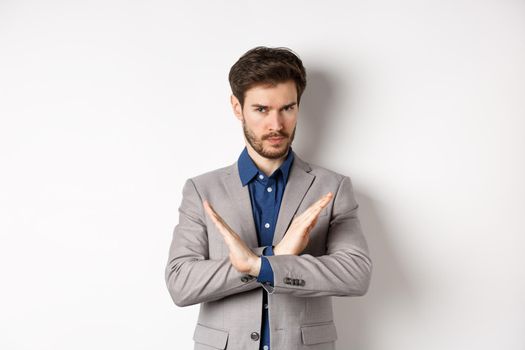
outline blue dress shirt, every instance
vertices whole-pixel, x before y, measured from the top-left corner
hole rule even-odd
[[[261,283],[270,283],[272,286],[274,281],[273,271],[267,259],[263,255],[273,255],[273,239],[275,228],[282,199],[291,166],[294,158],[294,154],[290,145],[289,150],[284,162],[269,176],[259,170],[249,155],[246,146],[243,150],[238,160],[238,168],[241,181],[243,186],[249,185],[249,190],[253,214],[258,240],[259,246],[265,246],[261,260],[261,269],[257,281]],[[266,290],[263,291],[263,302],[260,350],[270,350],[270,333],[268,313],[268,296]]]

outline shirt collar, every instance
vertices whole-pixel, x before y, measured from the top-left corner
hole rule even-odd
[[[244,186],[247,184],[258,174],[259,170],[249,155],[246,145],[238,158],[238,169],[242,184]],[[284,161],[281,165],[272,175],[279,171],[283,174],[284,181],[286,184],[289,174],[290,170],[294,157],[294,153],[291,146],[290,146],[286,157]]]

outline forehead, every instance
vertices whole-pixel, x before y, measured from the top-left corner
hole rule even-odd
[[[273,85],[263,83],[255,85],[245,91],[245,103],[251,104],[252,103],[257,103],[262,105],[283,104],[297,101],[297,92],[295,83],[293,80],[291,80]]]

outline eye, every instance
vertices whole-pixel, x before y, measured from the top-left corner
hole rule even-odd
[[[287,106],[283,109],[286,111],[290,111],[294,109],[294,106]]]
[[[266,108],[267,107],[259,106],[261,107],[257,107],[256,110],[258,112],[265,112]]]

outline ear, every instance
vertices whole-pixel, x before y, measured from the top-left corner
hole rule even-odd
[[[237,119],[238,119],[241,121],[243,120],[242,109],[240,102],[237,98],[237,97],[232,94],[230,98],[231,105],[234,113]]]

